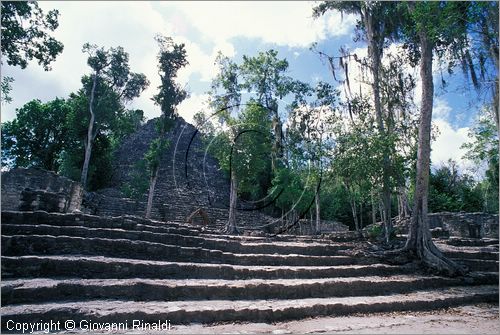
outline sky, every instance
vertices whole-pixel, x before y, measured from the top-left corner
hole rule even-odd
[[[290,65],[288,75],[313,84],[320,80],[335,84],[326,64],[309,49],[313,42],[317,42],[317,48],[331,54],[337,54],[341,46],[350,50],[366,51],[365,44],[353,42],[356,18],[331,11],[317,20],[312,17],[313,2],[189,2],[155,1],[151,2],[61,1],[43,1],[38,3],[45,12],[51,9],[59,9],[59,27],[52,35],[64,44],[64,50],[52,64],[52,71],[46,72],[34,62],[24,69],[2,65],[2,75],[14,77],[12,103],[1,106],[2,122],[15,118],[15,110],[34,98],[45,102],[57,97],[64,98],[81,87],[81,76],[91,72],[86,63],[86,56],[81,50],[84,43],[88,42],[107,48],[121,46],[128,52],[131,71],[145,73],[152,85],[140,96],[126,107],[142,109],[147,119],[159,116],[161,111],[151,100],[160,83],[156,59],[158,48],[153,38],[157,34],[171,36],[176,43],[185,43],[189,65],[179,72],[179,81],[191,95],[179,107],[179,114],[189,122],[194,114],[204,109],[211,80],[216,75],[215,58],[219,51],[238,62],[246,55],[252,56],[261,51],[276,49],[280,58],[286,58]],[[434,166],[438,166],[450,158],[457,160],[464,167],[468,167],[468,163],[460,159],[464,152],[460,147],[467,139],[467,133],[478,110],[469,106],[474,100],[474,95],[462,89],[464,77],[456,76],[449,79],[450,85],[446,91],[436,86],[433,123],[439,127],[439,135],[433,144],[432,159]],[[437,83],[439,75],[436,71],[435,78]]]

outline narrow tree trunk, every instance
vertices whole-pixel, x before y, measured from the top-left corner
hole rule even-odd
[[[402,218],[402,197],[400,192],[398,192],[397,197],[397,204],[398,216],[398,220],[401,220]]]
[[[368,46],[368,55],[372,62],[371,68],[373,77],[372,86],[374,102],[375,115],[379,133],[383,136],[387,135],[385,130],[384,121],[380,97],[380,72],[383,42],[379,40],[384,38],[376,35],[382,35],[384,33],[379,31],[376,33],[376,26],[379,22],[375,22],[372,14],[370,10],[366,10],[364,16],[365,22],[365,26],[367,30]],[[386,243],[389,243],[390,234],[392,229],[391,218],[391,200],[390,177],[389,173],[390,169],[390,162],[388,152],[388,150],[384,150],[383,154],[382,179],[382,198],[384,214],[383,220],[385,239]]]
[[[493,105],[494,111],[494,116],[496,124],[497,129],[498,143],[498,150],[500,153],[500,119],[499,112],[500,114],[499,105],[499,98],[500,100],[499,91],[499,84],[498,75],[495,80],[494,95]],[[495,62],[495,63],[497,70],[497,74],[499,69],[498,66],[498,53],[496,53]],[[500,178],[499,180],[499,184],[498,186],[500,190]],[[499,206],[500,204],[500,198],[499,200]]]
[[[273,111],[273,115],[272,124],[273,129],[275,138],[273,145],[273,151],[271,159],[271,168],[274,173],[279,166],[279,162],[283,160],[283,135],[282,124],[279,116],[278,109],[278,105],[276,101],[272,101],[270,106],[267,107]]]
[[[355,226],[355,230],[360,237],[362,234],[359,225],[357,211],[356,203],[354,199],[352,197],[350,202],[352,213],[353,218]]]
[[[281,229],[284,229],[286,223],[285,220],[285,216],[284,209],[282,209],[281,214]]]
[[[287,213],[285,215],[285,227],[290,226],[291,218],[290,220],[291,214],[288,210]],[[290,234],[296,232],[296,228],[294,225],[290,231],[289,229]]]
[[[145,218],[149,219],[151,217],[152,207],[154,195],[155,188],[159,171],[159,167],[157,167],[152,173],[150,179],[148,197],[145,215]]]
[[[377,221],[376,220],[376,207],[374,197],[373,190],[370,195],[371,195],[371,204],[372,220],[372,224],[374,224],[375,225]]]
[[[408,201],[406,193],[406,188],[405,186],[401,186],[399,189],[399,192],[401,204],[401,219],[407,218],[409,215],[409,208]]]
[[[315,199],[316,213],[316,219],[315,234],[319,234],[321,230],[321,224],[320,205],[320,194],[319,189],[318,192],[317,191]]]
[[[294,224],[297,222],[297,213],[295,209],[293,210],[292,211],[292,218],[291,223]],[[298,224],[298,225],[295,226],[299,226],[298,227],[296,231],[299,234],[297,235],[302,235],[302,225],[299,219]]]
[[[379,211],[380,219],[382,223],[382,225],[384,224],[385,220],[384,215],[385,217],[385,213],[384,213],[382,201],[379,201]]]
[[[499,140],[500,138],[500,130],[499,103],[499,82],[497,77],[495,80],[494,92],[493,107],[493,112],[498,134]],[[497,63],[497,71],[498,69],[498,61]]]
[[[420,118],[418,140],[417,173],[415,192],[414,206],[408,238],[406,244],[405,249],[421,260],[424,264],[441,272],[444,272],[450,275],[455,275],[461,272],[457,264],[443,256],[441,252],[433,243],[428,223],[428,193],[430,162],[430,151],[431,129],[434,87],[433,87],[432,64],[432,53],[433,47],[425,32],[419,32],[421,56],[420,65],[420,73],[422,84],[421,113]]]
[[[360,221],[359,220],[360,224],[360,229],[364,228],[363,227],[363,204],[361,200],[360,203],[360,209],[359,213]]]
[[[494,80],[495,81],[493,89],[493,115],[497,126],[497,130],[499,137],[500,142],[500,119],[499,112],[500,114],[499,107],[499,81],[498,74]],[[495,67],[498,72],[499,68],[499,55],[498,51],[499,51],[498,45],[492,44],[488,36],[488,29],[483,22],[484,31],[483,29],[483,37],[486,45],[489,46],[489,51],[492,59],[493,59]],[[498,30],[496,33],[498,34]]]
[[[304,235],[303,229],[303,225],[302,220],[300,220],[298,221],[299,227],[299,235]],[[294,220],[296,216],[294,213]]]
[[[310,230],[309,234],[314,234],[314,214],[312,209],[309,210],[310,214],[310,218],[309,223]]]
[[[228,222],[226,226],[225,232],[229,234],[237,234],[238,230],[236,224],[236,217],[237,195],[237,180],[235,171],[231,170],[230,198],[229,215]]]
[[[403,187],[401,190],[402,203],[403,213],[403,218],[407,218],[409,215],[408,205],[408,201],[406,192],[406,188]]]
[[[98,74],[94,73],[93,84],[91,91],[91,95],[89,104],[89,108],[90,118],[88,127],[87,136],[85,147],[85,152],[84,161],[82,169],[81,180],[82,187],[85,189],[87,188],[87,183],[89,166],[91,155],[92,146],[93,140],[93,130],[95,119],[95,115],[93,107],[94,103],[95,95],[95,91],[97,82],[97,78]]]
[[[384,240],[387,245],[390,241],[390,235],[392,230],[391,213],[391,194],[390,189],[388,184],[389,180],[388,176],[387,169],[384,167],[383,176],[384,174],[384,181],[382,195],[382,202],[383,218],[384,236]],[[385,161],[385,156],[383,160]],[[385,162],[384,166],[386,166]]]

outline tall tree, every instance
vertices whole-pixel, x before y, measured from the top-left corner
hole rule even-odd
[[[397,3],[393,2],[363,1],[348,1],[344,2],[326,1],[321,3],[313,9],[314,16],[317,17],[322,15],[329,10],[337,10],[343,13],[359,15],[358,28],[358,35],[366,40],[368,47],[368,58],[359,62],[368,69],[371,76],[370,85],[372,90],[373,106],[379,133],[383,136],[388,135],[390,130],[386,122],[391,110],[387,108],[384,112],[381,100],[381,79],[382,57],[387,40],[394,35],[397,25],[393,22],[393,18],[397,18]],[[391,208],[390,161],[389,152],[394,151],[388,148],[384,151],[383,158],[382,181],[382,199],[384,214],[384,222],[385,240],[388,244],[392,228],[391,217]],[[341,56],[340,61],[348,79],[347,67]]]
[[[305,103],[305,101],[297,101],[291,106],[291,110],[289,114],[285,140],[287,152],[287,160],[299,161],[301,164],[294,163],[293,167],[308,168],[310,173],[307,182],[316,185],[321,183],[320,179],[322,174],[323,166],[328,166],[330,157],[327,153],[332,151],[329,139],[331,133],[328,120],[330,120],[337,111],[338,98],[339,92],[333,88],[330,84],[323,82],[319,82],[314,89],[315,96],[313,101]],[[319,233],[321,221],[321,186],[314,191],[315,196],[314,203],[316,217],[314,231]]]
[[[485,177],[479,185],[483,190],[483,211],[498,213],[499,207],[499,165],[498,134],[494,120],[492,120],[490,108],[485,108],[479,115],[474,125],[469,131],[468,135],[470,141],[461,146],[467,150],[464,158],[471,160],[477,167],[486,168]]]
[[[261,52],[254,57],[244,56],[242,64],[238,65],[226,57],[220,55],[217,61],[219,68],[219,72],[212,86],[212,92],[210,92],[212,108],[216,111],[220,120],[231,126],[231,132],[227,137],[232,140],[239,139],[240,132],[245,131],[242,117],[247,108],[241,111],[240,107],[242,91],[247,90],[249,97],[249,104],[254,106],[261,106],[266,113],[261,113],[261,129],[265,129],[268,120],[272,126],[272,132],[271,169],[262,174],[260,180],[265,182],[259,185],[259,192],[263,195],[268,194],[272,179],[277,175],[279,170],[289,165],[285,156],[285,147],[282,121],[280,116],[279,105],[283,105],[285,98],[291,98],[292,102],[286,106],[288,112],[305,106],[308,97],[312,95],[312,89],[306,84],[287,76],[288,62],[284,59],[279,59],[276,50],[270,50],[266,52]],[[238,189],[242,185],[240,192],[244,192],[244,184],[249,178],[239,181],[236,171],[231,170],[230,214],[226,231],[230,233],[237,233],[235,219]]]
[[[13,121],[2,123],[2,162],[4,166],[25,167],[40,167],[44,169],[58,172],[60,161],[60,156],[65,146],[68,131],[66,121],[66,117],[71,111],[71,106],[63,99],[57,99],[43,104],[40,100],[32,100],[17,110],[16,117]]]
[[[81,175],[81,181],[83,188],[87,187],[88,173],[93,143],[98,133],[99,125],[95,122],[99,117],[101,101],[95,97],[100,84],[103,91],[102,96],[106,95],[108,89],[115,94],[116,99],[122,102],[129,101],[138,96],[146,89],[149,83],[144,74],[131,73],[128,64],[128,54],[120,47],[107,50],[88,43],[83,46],[82,51],[88,54],[88,58],[87,63],[92,70],[92,75],[88,79],[84,78],[82,81],[89,97],[88,104],[89,117],[86,137],[85,142],[85,152]],[[91,87],[86,87],[85,82],[90,79],[91,83]]]
[[[360,207],[370,192],[370,184],[379,182],[379,172],[383,163],[381,158],[384,146],[384,138],[378,132],[376,125],[375,118],[371,112],[370,105],[366,98],[356,97],[351,100],[349,109],[357,117],[354,123],[350,118],[342,117],[348,113],[346,104],[343,105],[343,113],[336,116],[329,121],[333,126],[333,134],[335,142],[334,148],[332,152],[333,157],[331,166],[333,171],[336,175],[336,179],[343,184],[349,196],[350,206],[355,229],[361,237],[361,221],[359,218],[362,214]]]
[[[123,103],[118,94],[114,91],[103,81],[99,81],[95,90],[96,112],[94,131],[95,137],[92,144],[92,154],[89,162],[87,184],[87,190],[94,190],[107,186],[111,177],[112,157],[112,152],[124,137],[133,132],[141,121],[143,112],[135,110],[126,110]],[[61,164],[58,172],[74,180],[81,180],[81,170],[84,161],[85,143],[86,143],[90,116],[88,111],[89,101],[89,93],[93,85],[92,80],[89,76],[83,76],[82,81],[83,88],[69,95],[67,102],[70,107],[65,119],[66,125],[66,141],[61,156]]]
[[[445,257],[439,249],[433,243],[429,228],[428,217],[428,206],[429,184],[431,129],[434,90],[433,77],[433,53],[438,46],[442,48],[449,48],[458,44],[463,45],[466,34],[465,26],[455,24],[461,21],[467,4],[459,2],[421,2],[417,3],[408,3],[408,19],[404,28],[407,39],[406,43],[413,53],[414,59],[419,59],[420,75],[422,86],[418,140],[417,169],[413,210],[408,238],[404,249],[415,255],[425,264],[432,268],[451,275],[464,272],[456,263]]]
[[[157,122],[157,129],[158,137],[151,143],[148,151],[145,157],[150,175],[148,198],[145,215],[148,219],[151,214],[155,187],[161,165],[161,158],[163,154],[168,147],[169,143],[165,137],[168,131],[172,128],[177,117],[177,106],[187,97],[187,93],[176,81],[177,75],[179,70],[188,64],[186,52],[184,44],[175,44],[172,38],[159,35],[155,37],[160,50],[157,57],[158,63],[158,70],[161,80],[161,84],[158,88],[159,92],[152,98],[156,105],[160,106],[161,111],[161,115]]]
[[[309,86],[301,82],[294,80],[286,74],[289,66],[287,59],[278,59],[278,54],[276,50],[269,50],[261,53],[254,57],[244,56],[240,69],[242,80],[241,87],[246,90],[255,94],[255,101],[266,107],[272,114],[272,120],[274,136],[274,141],[272,157],[272,165],[273,171],[283,164],[283,125],[279,113],[279,104],[287,95],[294,94],[296,98],[300,100],[305,95],[310,95],[310,90]]]
[[[27,66],[29,61],[35,59],[46,71],[50,70],[50,65],[63,50],[63,44],[51,36],[50,32],[54,31],[58,26],[58,20],[59,12],[53,9],[46,14],[39,8],[37,1],[1,1],[1,32],[2,40],[1,44],[2,62],[5,56],[8,65],[19,66],[23,69]],[[2,102],[11,102],[10,94],[13,77],[3,76],[1,84]]]
[[[499,6],[498,1],[479,1],[471,2],[467,7],[467,15],[465,18],[465,23],[468,33],[467,40],[469,48],[465,49],[460,48],[453,50],[459,54],[454,57],[459,58],[461,62],[461,67],[465,74],[469,76],[475,88],[479,90],[483,88],[490,94],[485,95],[492,100],[486,102],[493,107],[488,109],[491,113],[496,123],[497,130],[500,134],[499,119],[499,81],[498,77],[499,67]]]
[[[212,89],[210,93],[211,97],[211,103],[212,107],[218,114],[219,122],[231,125],[229,139],[234,142],[235,138],[238,136],[239,130],[233,116],[230,114],[233,112],[237,113],[240,109],[241,95],[241,85],[238,78],[240,74],[238,65],[220,53],[216,60],[219,70],[216,77],[212,82]],[[228,221],[225,228],[225,232],[229,234],[234,234],[238,233],[236,219],[238,188],[238,183],[236,169],[231,169],[227,161],[230,172],[230,188],[229,211]],[[223,157],[229,154],[226,152],[219,156],[219,161],[224,162]]]

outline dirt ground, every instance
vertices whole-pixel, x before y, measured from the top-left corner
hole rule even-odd
[[[255,333],[264,334],[295,334],[322,333],[326,334],[335,333],[358,334],[500,334],[499,305],[483,304],[423,312],[406,312],[375,314],[365,316],[359,315],[343,317],[325,317],[296,321],[282,322],[273,324],[255,323],[222,324],[209,326],[198,325],[182,326],[173,325],[168,334],[251,334]]]

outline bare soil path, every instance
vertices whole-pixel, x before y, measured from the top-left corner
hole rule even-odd
[[[335,333],[358,334],[500,334],[499,305],[485,304],[479,304],[425,312],[407,312],[372,314],[365,316],[360,315],[341,317],[326,317],[270,324],[262,323],[236,323],[207,326],[200,325],[180,326],[173,325],[170,334],[251,334],[255,333],[264,334],[306,334],[319,333],[328,334]]]

